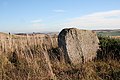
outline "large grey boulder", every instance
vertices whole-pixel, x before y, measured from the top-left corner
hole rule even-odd
[[[63,29],[59,34],[58,39],[58,45],[62,52],[61,55],[62,58],[60,59],[64,59],[65,62],[67,62],[71,63],[75,65],[83,63],[87,61],[89,61],[96,57],[96,53],[99,47],[98,43],[99,43],[98,37],[97,36],[95,32],[90,30],[81,30],[74,28],[65,28],[67,29]]]

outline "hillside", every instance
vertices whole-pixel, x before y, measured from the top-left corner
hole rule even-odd
[[[99,34],[97,35],[108,36],[120,36],[120,29],[115,29],[117,30],[93,30],[95,31]]]

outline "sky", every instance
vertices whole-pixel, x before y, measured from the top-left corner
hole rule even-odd
[[[73,27],[81,29],[93,30],[98,29],[120,29],[120,0],[0,0],[0,32],[57,32],[64,28],[68,28]]]

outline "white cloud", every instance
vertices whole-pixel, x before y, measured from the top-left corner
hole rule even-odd
[[[43,21],[40,19],[36,20],[32,20],[31,23],[39,23]]]
[[[35,27],[43,27],[45,25],[41,23],[33,23],[32,26]]]
[[[76,18],[70,20],[70,22],[64,24],[64,26],[73,27],[77,27],[85,29],[114,29],[119,28],[120,30],[120,10],[114,10],[110,11],[104,12],[99,12],[83,16]]]
[[[42,19],[38,19],[36,20],[32,20],[31,22],[31,26],[35,28],[36,29],[38,29],[44,26],[43,21],[42,23]]]
[[[43,31],[45,27],[45,24],[41,23],[33,23],[29,24],[25,30],[26,31],[32,32],[36,32]]]
[[[53,12],[60,13],[62,13],[66,11],[61,9],[55,9],[57,10],[53,10]]]

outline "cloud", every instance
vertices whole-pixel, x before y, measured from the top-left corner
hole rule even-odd
[[[43,27],[45,25],[41,23],[35,23],[31,25],[34,27]]]
[[[43,22],[42,19],[38,19],[36,20],[32,20],[31,23],[32,27],[39,28],[44,26],[45,25],[41,22]]]
[[[43,21],[40,19],[36,20],[32,20],[31,23],[39,23]]]
[[[35,31],[39,31],[37,32],[42,31],[43,31],[45,27],[45,24],[41,23],[32,23],[28,25],[28,29],[27,30],[32,32]]]
[[[55,9],[57,10],[53,10],[53,12],[60,13],[62,13],[66,11],[61,9]]]
[[[73,27],[77,27],[87,29],[116,29],[120,28],[120,10],[111,10],[113,11],[102,12],[98,12],[90,14],[75,18],[71,19],[70,20],[70,21],[64,24],[64,26]]]

